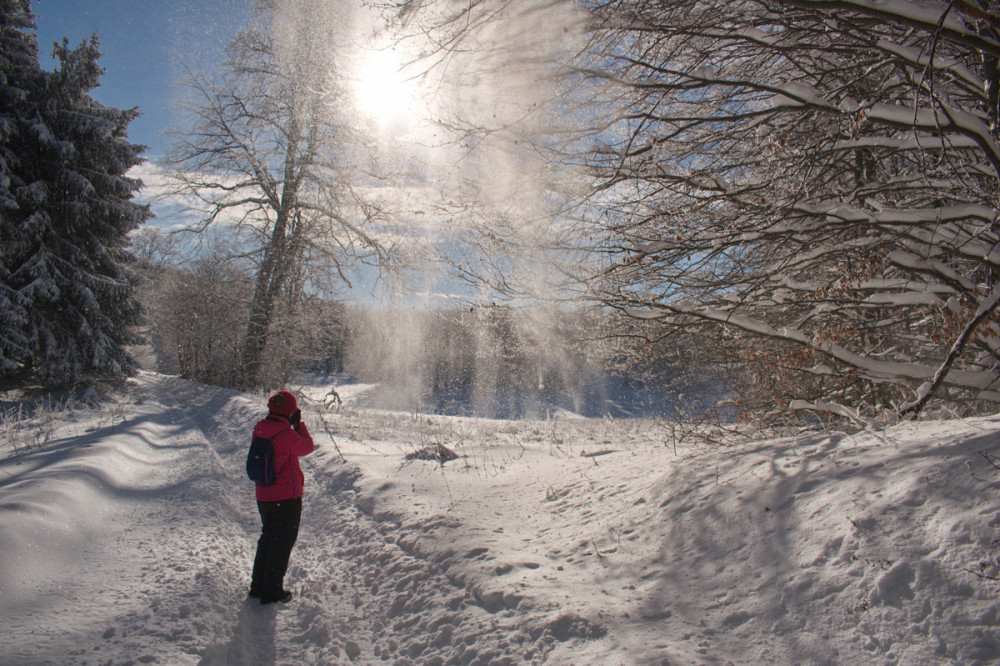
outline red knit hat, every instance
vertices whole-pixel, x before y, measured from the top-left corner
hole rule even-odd
[[[297,402],[295,396],[287,391],[283,390],[272,395],[268,401],[268,406],[269,412],[278,415],[287,417],[294,413],[297,409]]]

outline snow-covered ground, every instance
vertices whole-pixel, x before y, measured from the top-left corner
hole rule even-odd
[[[374,411],[361,407],[367,386],[337,386],[344,403],[338,410],[324,400],[328,386],[307,387],[303,410],[319,448],[302,462],[307,479],[303,523],[286,583],[297,595],[290,605],[262,607],[244,598],[259,521],[243,468],[250,427],[262,414],[262,398],[146,373],[132,382],[130,391],[85,407],[45,409],[31,417],[8,406],[0,428],[0,664],[822,664],[971,664],[1000,662],[1000,468],[1000,417],[902,424],[849,436],[829,432],[748,443],[710,428],[696,433],[665,421],[559,418],[514,422]],[[438,444],[462,456],[444,464],[411,456]]]

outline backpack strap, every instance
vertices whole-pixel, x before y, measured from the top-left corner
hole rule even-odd
[[[270,414],[264,419],[274,422],[284,423],[288,421],[281,418],[271,414]],[[272,445],[275,438],[286,430],[294,430],[290,423],[288,424],[288,428],[281,430],[271,437]],[[279,477],[284,467],[283,465],[280,469],[276,468],[275,471],[276,478]],[[287,457],[286,459],[286,465],[288,464]]]

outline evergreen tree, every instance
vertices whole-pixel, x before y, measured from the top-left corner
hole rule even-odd
[[[138,111],[104,107],[88,95],[100,78],[98,39],[94,37],[71,50],[65,41],[54,50],[59,65],[51,73],[41,69],[29,0],[0,0],[0,84],[4,88],[0,100],[0,232],[4,241],[0,247],[0,375],[29,374],[48,384],[73,382],[87,376],[118,377],[133,370],[134,363],[125,351],[140,311],[132,293],[134,280],[126,269],[128,234],[151,216],[148,208],[132,201],[142,182],[124,175],[139,162],[143,147],[128,143],[125,130]]]
[[[25,130],[31,127],[31,118],[26,115],[29,94],[43,85],[38,59],[38,47],[33,31],[35,27],[29,8],[29,0],[0,0],[0,216],[0,299],[0,374],[9,372],[19,367],[15,359],[23,356],[29,347],[27,324],[29,304],[11,287],[11,271],[25,259],[27,224],[18,224],[24,217],[19,199],[25,199],[30,193],[12,172],[18,161]]]

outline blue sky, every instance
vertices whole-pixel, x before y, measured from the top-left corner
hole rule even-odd
[[[170,108],[179,91],[174,84],[182,72],[178,59],[209,69],[217,65],[223,56],[224,47],[248,18],[252,0],[31,0],[32,9],[36,15],[42,64],[47,69],[52,67],[50,56],[52,43],[67,37],[72,47],[95,33],[99,36],[103,55],[100,61],[105,70],[100,87],[91,94],[103,104],[120,108],[140,107],[141,115],[130,125],[129,136],[132,141],[150,146],[146,157],[153,158],[162,152],[164,139],[159,132],[180,123]]]

